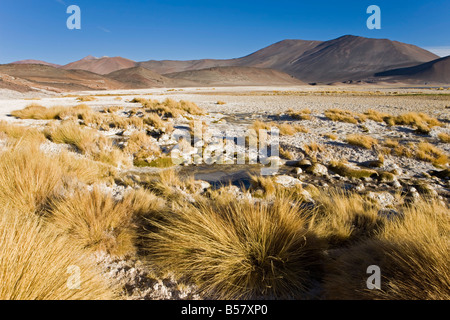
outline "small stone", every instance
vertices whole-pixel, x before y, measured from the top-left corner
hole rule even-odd
[[[378,192],[380,193],[374,192],[369,192],[367,195],[369,198],[376,202],[383,208],[385,208],[393,205],[395,201],[395,197],[391,194],[388,192]]]
[[[307,169],[308,172],[316,176],[322,176],[327,175],[328,171],[327,167],[324,166],[324,165],[317,163]]]
[[[293,187],[296,185],[301,184],[301,182],[300,180],[287,175],[281,175],[276,177],[275,182],[287,188]]]
[[[298,162],[299,167],[300,166],[310,166],[312,165],[311,161],[307,159],[304,159]]]
[[[394,182],[392,184],[393,187],[397,189],[403,188],[402,187],[401,183],[397,180],[394,180]]]
[[[357,192],[362,192],[366,189],[365,188],[364,184],[360,184],[358,185],[353,189]]]
[[[296,175],[298,175],[298,176],[302,174],[303,172],[304,171],[300,168],[296,168],[295,172],[296,170]]]

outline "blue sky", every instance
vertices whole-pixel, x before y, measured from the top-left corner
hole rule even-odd
[[[450,0],[421,1],[413,0],[355,0],[345,1],[295,0],[259,1],[209,0],[187,1],[171,0],[167,1],[139,0],[133,1],[77,0],[0,0],[0,64],[25,59],[36,59],[62,64],[74,61],[90,54],[97,56],[121,56],[138,61],[169,59],[228,58],[241,57],[283,39],[328,40],[347,34],[376,38],[387,38],[417,45],[429,49],[440,49],[442,55],[450,55]],[[374,4],[381,8],[382,30],[369,30],[366,26],[366,21],[369,16],[366,12],[367,6]],[[66,26],[67,15],[66,10],[69,5],[78,5],[81,9],[81,30],[69,30]]]

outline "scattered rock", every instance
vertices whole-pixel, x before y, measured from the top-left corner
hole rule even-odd
[[[287,188],[293,187],[300,184],[301,186],[301,182],[300,180],[287,175],[281,175],[276,177],[275,182]]]
[[[358,185],[353,189],[357,192],[362,192],[366,189],[365,188],[364,184],[360,184]]]
[[[395,201],[395,197],[391,194],[388,192],[369,192],[367,195],[369,199],[373,200],[377,203],[383,208],[389,207],[394,205]]]
[[[314,163],[316,164],[311,165],[306,171],[316,176],[322,176],[327,175],[328,171],[327,167],[326,167],[323,165],[318,163]]]

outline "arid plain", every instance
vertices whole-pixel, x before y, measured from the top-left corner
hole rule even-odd
[[[3,213],[0,224],[5,243],[18,243],[22,249],[9,251],[12,246],[1,246],[0,257],[10,264],[10,274],[2,277],[1,298],[74,299],[114,298],[129,299],[342,299],[449,299],[449,218],[450,90],[446,87],[416,87],[391,85],[278,86],[165,88],[51,93],[2,91],[0,102],[0,184]],[[272,143],[271,128],[279,128],[279,156],[269,157],[278,169],[271,175],[261,175],[262,164],[249,164],[249,140],[263,141],[260,129],[268,131],[267,141]],[[381,267],[382,290],[367,289],[367,268],[372,265]],[[82,276],[81,290],[67,288],[67,267],[78,266]],[[26,270],[13,268],[19,255],[39,269],[39,278],[33,277]],[[251,129],[244,148],[236,145],[240,135]],[[180,163],[175,164],[172,155],[175,149]],[[20,271],[22,282],[17,286],[16,279]],[[244,164],[236,164],[241,152]],[[33,290],[19,289],[34,285]],[[192,138],[197,132],[202,139]]]

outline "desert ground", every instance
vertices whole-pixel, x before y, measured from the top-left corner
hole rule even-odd
[[[0,94],[0,188],[4,189],[0,201],[4,210],[19,211],[32,220],[4,218],[0,228],[10,225],[29,229],[30,236],[44,252],[53,239],[59,239],[52,252],[41,253],[56,259],[62,254],[61,268],[78,263],[64,253],[63,245],[67,240],[84,259],[79,263],[82,273],[88,281],[75,293],[64,288],[50,293],[39,286],[50,274],[32,283],[38,288],[35,298],[204,299],[220,298],[245,299],[450,299],[449,243],[450,183],[449,176],[450,132],[450,88],[379,85],[190,88],[89,91],[62,93],[42,92],[22,93],[1,89]],[[238,147],[230,155],[223,154],[226,135],[236,137],[250,129],[256,130],[256,142],[263,139],[258,129],[279,128],[279,155],[268,158],[279,168],[271,175],[261,175],[263,164],[237,163]],[[382,290],[368,290],[365,282],[368,265],[380,265],[382,277]],[[0,296],[28,298],[27,293],[4,290]],[[195,160],[194,154],[211,152],[211,163]],[[181,138],[196,132],[199,122],[203,140]],[[170,155],[177,148],[181,164],[175,165]],[[235,148],[235,138],[226,140],[226,147]],[[0,257],[9,256],[13,265],[14,254],[0,253]],[[8,241],[26,241],[16,235]],[[13,285],[13,279],[3,279],[2,283]]]

